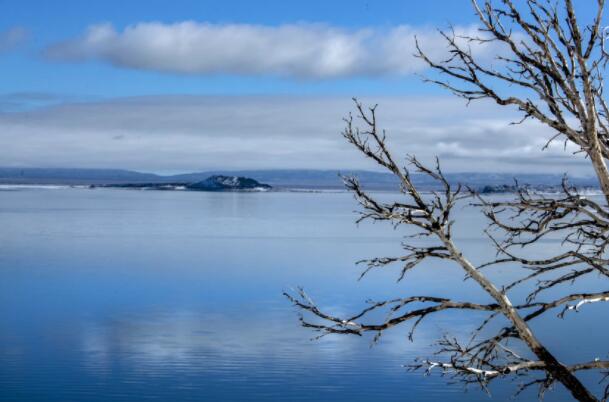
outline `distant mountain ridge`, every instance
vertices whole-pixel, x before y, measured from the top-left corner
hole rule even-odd
[[[0,167],[0,183],[9,184],[102,184],[114,182],[118,183],[139,182],[143,182],[148,181],[155,182],[163,177],[150,173],[142,173],[128,170],[116,169],[52,168],[12,168]]]
[[[173,175],[162,175],[117,169],[32,168],[0,168],[0,184],[46,184],[91,185],[141,183],[179,183],[188,184],[203,181],[209,177],[218,175],[248,177],[277,188],[331,189],[344,187],[338,174],[357,176],[362,184],[371,189],[395,189],[399,184],[392,174],[360,170],[307,170],[303,169],[251,170],[219,170]],[[559,174],[524,174],[502,173],[476,173],[449,173],[445,175],[451,183],[459,183],[475,187],[513,185],[516,177],[521,184],[535,186],[559,186],[563,176]],[[414,183],[424,189],[434,189],[438,184],[426,175],[413,173],[412,178]],[[598,187],[594,177],[584,178],[570,178],[570,183],[578,187]]]

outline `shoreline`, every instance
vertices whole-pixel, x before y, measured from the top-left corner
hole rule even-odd
[[[212,193],[281,193],[349,193],[348,189],[340,188],[317,188],[295,187],[274,187],[270,189],[214,190],[203,190],[189,189],[185,186],[165,187],[146,187],[115,185],[59,184],[16,184],[0,183],[0,191],[43,190],[59,190],[72,189],[95,190],[103,190],[107,189],[116,190],[139,191],[146,191]],[[536,191],[534,187],[529,190],[535,194],[552,196],[562,194],[561,188],[557,187],[556,190],[548,189]],[[577,188],[581,196],[593,196],[602,195],[601,189],[592,188]],[[482,196],[505,195],[513,195],[518,193],[515,191],[495,191],[497,192],[479,193]],[[369,191],[379,193],[399,193],[398,189],[384,188],[370,188]],[[433,194],[435,190],[431,189],[421,190],[423,194]]]

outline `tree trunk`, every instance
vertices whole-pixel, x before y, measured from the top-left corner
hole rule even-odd
[[[546,363],[546,368],[547,372],[563,385],[571,394],[576,400],[584,402],[598,402],[598,400],[567,367],[560,363],[552,353],[544,347],[542,343],[535,337],[528,325],[513,306],[508,297],[498,289],[482,274],[477,270],[473,264],[458,251],[452,240],[446,237],[440,232],[438,235],[453,258],[467,273],[476,282],[499,304],[503,313],[513,324],[522,341],[526,343],[538,359]],[[607,170],[606,165],[602,162],[606,172]],[[609,179],[608,174],[605,178]]]
[[[590,156],[592,164],[595,170],[599,183],[601,190],[605,197],[607,203],[609,206],[609,171],[607,167],[606,163],[600,149],[598,145],[592,147],[588,154]]]

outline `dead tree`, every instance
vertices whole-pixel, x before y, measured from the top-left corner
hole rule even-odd
[[[346,187],[353,192],[362,209],[360,220],[384,221],[416,228],[426,242],[424,246],[406,241],[403,256],[368,259],[365,272],[396,263],[400,267],[399,280],[429,259],[444,260],[462,270],[466,278],[475,282],[488,298],[486,304],[452,299],[444,295],[413,295],[371,303],[352,316],[340,317],[323,312],[302,289],[285,295],[301,310],[301,325],[324,334],[376,335],[375,340],[386,330],[407,322],[413,323],[410,335],[422,320],[440,311],[459,310],[477,312],[485,316],[467,344],[447,336],[438,342],[439,358],[417,360],[409,368],[427,370],[438,369],[468,383],[476,383],[483,387],[496,378],[519,376],[526,379],[520,389],[539,384],[539,397],[554,383],[560,383],[579,401],[609,400],[609,384],[600,397],[583,383],[579,373],[594,371],[604,380],[609,376],[609,360],[561,362],[536,334],[531,325],[532,321],[552,313],[565,319],[588,303],[609,301],[609,205],[609,173],[606,163],[609,153],[609,109],[603,97],[603,73],[607,57],[603,49],[602,14],[605,1],[597,0],[595,19],[585,27],[580,26],[571,0],[554,4],[544,0],[524,0],[517,6],[510,0],[486,1],[483,5],[474,0],[472,5],[481,23],[478,36],[456,36],[452,30],[442,33],[451,55],[445,60],[431,60],[417,43],[417,56],[427,63],[434,75],[426,79],[469,101],[489,99],[502,106],[514,107],[522,113],[522,120],[534,119],[554,130],[549,142],[560,140],[572,143],[588,158],[597,176],[604,198],[601,203],[585,197],[564,180],[561,195],[549,197],[521,188],[512,199],[498,202],[449,183],[438,164],[430,167],[409,156],[406,166],[394,158],[387,145],[386,136],[377,123],[376,107],[366,108],[356,101],[358,125],[352,117],[347,118],[343,136],[364,155],[399,178],[401,195],[399,201],[383,202],[364,190],[356,178],[345,178]],[[475,265],[462,251],[453,236],[454,206],[469,196],[471,205],[479,208],[489,221],[486,233],[497,254],[494,260]],[[411,170],[433,178],[442,190],[428,194],[423,193],[412,183]],[[537,259],[530,258],[542,241],[549,238],[562,243],[561,253]],[[518,272],[518,278],[509,283],[494,283],[488,273],[496,267],[507,265]],[[485,63],[471,51],[473,46],[495,44],[500,51],[492,62]],[[606,285],[607,292],[574,292],[579,281],[594,275],[599,286]],[[514,289],[528,289],[528,297],[517,300]],[[387,319],[374,320],[378,311],[385,311]],[[489,330],[491,322],[499,322],[498,330]]]

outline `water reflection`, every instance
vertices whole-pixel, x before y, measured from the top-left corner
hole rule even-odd
[[[138,363],[154,365],[171,362],[178,364],[190,362],[198,356],[209,354],[222,354],[228,359],[243,356],[254,359],[267,358],[280,359],[284,358],[297,359],[303,364],[307,361],[323,358],[332,359],[341,359],[347,354],[362,348],[362,340],[354,337],[325,337],[316,342],[309,342],[310,333],[299,328],[296,324],[294,315],[286,315],[282,312],[273,316],[243,312],[238,317],[236,312],[226,312],[222,314],[203,314],[191,311],[175,311],[137,317],[128,317],[101,325],[94,323],[89,323],[80,330],[81,350],[85,353],[103,358],[114,353],[134,355]],[[395,331],[376,346],[376,352],[389,353],[403,356],[422,346],[403,342],[402,334]],[[429,341],[423,333],[418,333],[419,337],[424,345]],[[209,369],[209,367],[197,367],[196,369]]]
[[[413,344],[406,341],[407,328],[387,332],[376,346],[369,348],[371,338],[327,337],[311,342],[312,333],[299,327],[295,310],[281,297],[281,291],[295,285],[304,285],[321,304],[338,315],[358,309],[366,298],[382,299],[406,293],[444,292],[447,283],[463,283],[451,290],[458,296],[473,295],[474,285],[460,282],[461,272],[441,266],[411,272],[412,280],[396,284],[396,271],[379,272],[360,282],[353,262],[361,258],[399,253],[399,234],[377,224],[357,231],[353,223],[353,200],[349,194],[218,194],[65,189],[52,191],[38,190],[4,192],[0,198],[0,245],[0,401],[133,401],[151,399],[171,401],[400,401],[461,401],[465,398],[459,385],[448,386],[445,379],[407,372],[400,367],[428,350],[430,342],[446,332],[468,333],[475,324],[459,313],[441,315],[420,326]],[[489,252],[480,246],[484,239],[463,233],[462,243],[481,260]],[[494,400],[506,400],[515,388],[510,384],[493,388]],[[466,397],[468,401],[488,400],[484,394],[472,390]],[[463,211],[465,227],[480,224]],[[584,314],[577,317],[582,329],[593,316]],[[552,401],[566,400],[562,393],[552,393]],[[565,327],[550,327],[557,334]]]
[[[171,377],[174,385],[204,392],[209,387],[216,387],[230,397],[226,399],[278,400],[288,397],[303,400],[325,396],[330,399],[351,399],[374,394],[383,396],[384,391],[377,382],[403,389],[421,380],[420,374],[409,375],[399,367],[426,348],[430,339],[425,329],[418,333],[415,344],[405,342],[405,332],[395,331],[387,334],[386,338],[372,349],[368,348],[366,342],[354,337],[325,337],[315,342],[308,341],[310,333],[299,328],[291,312],[277,310],[278,305],[258,313],[244,305],[242,309],[225,311],[221,314],[192,311],[160,312],[138,316],[127,316],[101,323],[87,322],[79,332],[79,341],[82,367],[89,375],[98,380],[120,373],[129,384]],[[243,396],[243,392],[252,392],[266,397]],[[354,381],[371,382],[364,387]],[[188,384],[181,383],[187,378]]]

